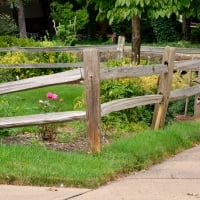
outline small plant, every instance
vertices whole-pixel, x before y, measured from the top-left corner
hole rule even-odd
[[[63,101],[63,99],[61,98],[59,99],[57,94],[49,92],[46,95],[46,100],[39,100],[40,109],[44,112],[46,113],[51,112],[58,112],[60,110],[61,104]],[[39,137],[43,140],[47,140],[51,141],[56,139],[58,133],[57,124],[53,124],[55,123],[51,124],[44,124],[39,126]]]
[[[55,28],[57,38],[61,40],[66,45],[74,46],[76,41],[76,36],[75,27],[76,23],[75,25],[75,19],[73,24],[72,22],[71,24],[71,20],[68,25],[64,26],[65,25],[60,24],[56,27]]]

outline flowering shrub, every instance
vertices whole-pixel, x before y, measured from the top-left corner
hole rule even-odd
[[[50,92],[49,91],[46,95],[46,100],[39,100],[40,110],[41,110],[46,113],[51,112],[57,112],[59,111],[61,107],[61,102],[62,104],[63,100],[62,98],[59,99],[57,94]],[[58,132],[57,128],[57,124],[53,124],[55,123],[51,124],[44,124],[39,126],[39,137],[43,140],[50,140],[50,141],[54,140],[57,136]]]

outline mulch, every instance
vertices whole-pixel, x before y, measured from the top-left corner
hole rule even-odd
[[[86,137],[82,136],[77,137],[76,139],[70,142],[65,142],[67,143],[62,142],[58,142],[56,139],[53,141],[42,141],[36,134],[30,133],[25,132],[25,133],[7,136],[3,138],[0,139],[0,143],[5,144],[16,144],[28,146],[29,145],[35,145],[42,146],[42,145],[49,149],[52,149],[62,151],[70,152],[75,151],[79,151],[83,152],[88,151],[88,140]]]

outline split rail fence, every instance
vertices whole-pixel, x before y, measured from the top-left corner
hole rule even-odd
[[[86,111],[73,111],[59,112],[21,116],[11,117],[4,117],[0,118],[0,128],[23,127],[23,126],[38,125],[50,123],[66,122],[76,120],[86,120],[87,131],[88,135],[89,147],[92,152],[99,152],[101,148],[101,117],[112,112],[131,108],[139,106],[153,104],[155,105],[152,124],[152,127],[156,129],[164,127],[167,110],[169,102],[190,97],[191,96],[196,96],[195,101],[195,116],[200,116],[200,107],[199,103],[200,87],[198,83],[194,86],[172,91],[171,88],[173,72],[179,70],[200,72],[200,60],[191,60],[178,63],[175,63],[175,49],[171,47],[166,47],[163,54],[162,64],[160,64],[145,66],[140,65],[136,67],[130,66],[126,66],[110,68],[106,68],[100,67],[100,51],[110,51],[107,49],[87,48],[77,50],[83,52],[83,62],[79,63],[30,64],[21,64],[15,65],[7,64],[5,65],[1,64],[0,68],[16,67],[23,68],[29,68],[68,67],[73,67],[72,70],[62,72],[50,75],[47,75],[9,82],[0,84],[0,95],[24,90],[60,84],[67,84],[78,83],[83,80],[85,86],[86,102]],[[153,75],[159,75],[157,94],[141,96],[130,98],[115,100],[101,104],[100,101],[100,81],[104,80],[120,78],[130,78],[144,76],[151,76]],[[61,48],[55,47],[53,48],[0,48],[0,52],[13,51],[37,52],[60,51],[73,51],[73,48]]]

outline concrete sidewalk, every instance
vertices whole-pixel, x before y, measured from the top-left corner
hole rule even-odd
[[[200,146],[197,146],[181,153],[157,165],[155,165],[146,171],[142,171],[136,174],[130,175],[124,178],[112,182],[95,190],[88,189],[66,188],[31,187],[27,186],[24,187],[14,186],[0,185],[0,200],[66,200],[70,199],[77,200],[187,200],[200,199]]]

